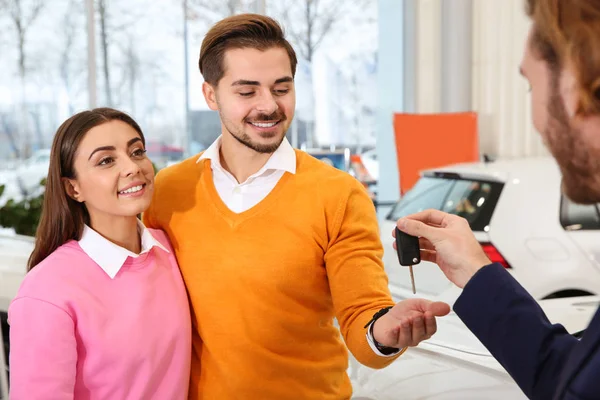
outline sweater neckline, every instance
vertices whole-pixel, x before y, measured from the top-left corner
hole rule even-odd
[[[214,183],[210,160],[206,160],[203,167],[204,169],[202,178],[212,204],[223,217],[233,226],[237,225],[245,220],[266,210],[273,204],[293,174],[285,172],[271,192],[266,197],[253,207],[240,213],[236,213],[230,209],[223,201],[217,191]]]

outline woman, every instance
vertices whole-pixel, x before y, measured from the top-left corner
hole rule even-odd
[[[146,229],[137,216],[147,209],[153,196],[154,168],[145,153],[145,140],[139,125],[126,114],[112,109],[102,108],[79,113],[64,122],[54,137],[42,215],[36,237],[35,248],[29,260],[29,271],[9,309],[10,337],[11,399],[187,399],[191,350],[191,326],[187,296],[173,251],[163,231]]]

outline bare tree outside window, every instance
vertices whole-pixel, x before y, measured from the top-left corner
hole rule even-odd
[[[85,69],[85,60],[82,55],[85,55],[85,48],[78,48],[78,39],[85,31],[84,27],[82,23],[84,13],[82,1],[78,0],[68,0],[66,10],[62,16],[61,21],[60,46],[58,51],[59,55],[58,65],[58,69],[60,80],[68,97],[68,108],[69,114],[75,114],[75,106],[73,100],[73,95],[77,89],[86,89],[80,86],[80,79]]]
[[[336,23],[343,15],[343,3],[347,2],[343,0],[336,1],[310,0],[289,0],[282,3],[282,6],[275,8],[280,16],[281,21],[285,26],[287,35],[296,46],[300,57],[309,62],[312,62],[315,52],[324,39],[331,31]]]
[[[343,35],[341,21],[347,17],[350,10],[367,6],[368,0],[283,0],[268,2],[268,13],[280,21],[285,28],[286,34],[294,46],[300,59],[308,64],[308,70],[312,70],[312,65],[316,53],[324,42],[332,36]],[[315,125],[314,108],[313,109],[313,116],[306,121],[307,133],[307,147],[313,147],[317,145],[314,129]],[[313,105],[315,96],[314,89],[311,92]],[[365,21],[363,23],[371,23],[372,21]]]
[[[256,0],[187,0],[188,11],[189,19],[205,23],[210,25],[225,17],[245,12],[256,12]]]
[[[112,90],[110,75],[109,52],[109,45],[108,22],[109,18],[106,0],[97,0],[97,10],[100,28],[100,47],[102,59],[102,66],[103,64],[102,72],[104,80],[105,94],[105,101],[107,106],[112,107],[113,105]]]
[[[143,20],[146,12],[142,9],[130,10],[124,7],[123,3],[112,0],[96,0],[96,14],[99,31],[99,47],[101,67],[101,74],[104,85],[104,98],[102,104],[109,107],[124,107],[135,115],[138,108],[136,97],[139,87],[138,83],[149,69],[157,68],[158,64],[153,61],[148,61],[140,54],[139,43],[142,39],[143,33],[138,32],[139,24],[136,22]]]
[[[114,72],[111,64],[113,55],[119,60],[121,55],[115,54],[114,50],[119,47],[122,51],[126,46],[121,45],[121,40],[129,40],[130,35],[129,31],[135,28],[135,20],[142,17],[139,12],[134,14],[130,10],[126,13],[122,9],[118,8],[120,4],[116,1],[106,0],[96,0],[96,6],[97,22],[99,29],[99,47],[102,66],[101,73],[104,83],[104,99],[103,104],[109,107],[116,107],[120,104],[115,97],[115,89]]]
[[[26,79],[30,70],[27,50],[28,36],[29,31],[40,16],[47,0],[0,0],[0,17],[8,18],[9,22],[9,28],[16,40],[17,59],[17,69],[19,77],[20,90],[19,121],[17,130],[19,135],[19,144],[14,143],[17,157],[28,157],[31,151],[31,134],[27,116]],[[13,135],[11,140],[15,140]]]

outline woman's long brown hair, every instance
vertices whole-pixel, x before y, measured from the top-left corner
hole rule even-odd
[[[89,215],[84,204],[76,201],[67,195],[62,178],[75,179],[77,174],[74,168],[74,161],[80,143],[87,132],[93,128],[110,121],[119,120],[126,123],[137,131],[145,146],[145,138],[139,125],[128,115],[120,111],[109,108],[99,108],[77,113],[64,122],[55,133],[51,150],[50,162],[41,216],[36,233],[35,247],[28,261],[28,270],[32,269],[62,245],[71,240],[80,240],[85,224],[89,224]]]

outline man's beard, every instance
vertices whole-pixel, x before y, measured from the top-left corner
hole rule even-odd
[[[221,118],[227,131],[240,143],[249,148],[261,154],[272,154],[279,148],[285,137],[285,133],[284,131],[277,142],[269,144],[263,144],[254,142],[248,134],[244,132],[244,125],[250,120],[245,118],[243,127],[238,130],[234,129],[234,125],[221,114]],[[267,121],[273,121],[277,120],[281,124],[286,121],[287,117],[281,111],[277,110],[272,115],[266,115],[262,114],[250,119],[254,122]],[[261,135],[266,138],[272,138],[277,136],[277,133],[266,133],[266,132]]]
[[[557,161],[562,173],[562,189],[565,195],[577,204],[592,204],[600,202],[600,154],[593,154],[594,149],[584,143],[581,132],[571,126],[562,97],[559,92],[559,72],[552,72],[550,98],[548,105],[548,123],[545,134],[546,138],[546,144]]]

